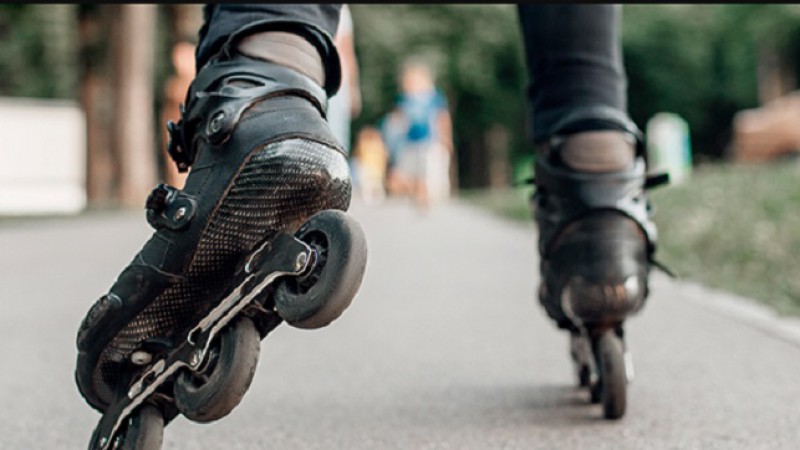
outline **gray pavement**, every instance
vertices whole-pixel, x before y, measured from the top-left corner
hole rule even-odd
[[[800,328],[788,321],[780,321],[745,300],[654,274],[652,296],[643,313],[628,322],[629,344],[634,353],[637,379],[629,388],[629,412],[620,422],[602,421],[600,407],[589,405],[586,392],[575,390],[566,337],[547,321],[533,294],[538,279],[533,225],[508,222],[455,202],[423,216],[399,201],[374,207],[356,204],[351,211],[366,230],[370,254],[365,281],[351,308],[328,328],[310,331],[281,326],[264,341],[257,375],[242,404],[223,420],[202,426],[178,417],[165,431],[164,449],[456,449],[601,448],[800,449]],[[77,218],[0,222],[0,368],[0,449],[83,449],[99,416],[79,397],[73,381],[75,331],[89,304],[106,290],[150,233],[142,212],[118,214],[91,214]]]

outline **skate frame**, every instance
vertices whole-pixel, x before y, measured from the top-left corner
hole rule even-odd
[[[244,308],[253,302],[265,289],[281,276],[297,276],[312,270],[316,259],[315,250],[292,235],[282,232],[265,242],[250,255],[244,267],[247,277],[229,294],[194,328],[189,332],[187,339],[164,358],[151,365],[131,386],[126,396],[109,408],[102,417],[96,429],[96,436],[91,447],[100,450],[110,449],[114,439],[125,421],[132,413],[138,407],[176,372],[184,367],[197,372],[204,361],[213,340]]]

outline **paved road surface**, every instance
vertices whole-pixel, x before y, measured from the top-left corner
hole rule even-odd
[[[536,280],[535,236],[532,226],[510,223],[457,203],[444,206],[424,217],[400,203],[371,208],[356,204],[352,211],[367,231],[370,253],[367,275],[360,294],[342,318],[326,329],[308,331],[281,326],[264,342],[259,368],[249,393],[231,416],[213,424],[197,425],[180,417],[166,429],[164,449],[523,449],[534,448],[641,449],[688,448],[707,449],[800,448],[800,342],[795,327],[777,328],[774,320],[722,294],[655,275],[653,296],[644,312],[628,323],[629,341],[635,356],[637,377],[629,390],[629,413],[617,423],[601,420],[599,407],[587,405],[587,393],[576,390],[567,351],[567,339],[548,322],[533,296]],[[73,383],[74,339],[77,326],[91,302],[105,291],[150,232],[141,213],[109,214],[94,213],[80,218],[0,223],[0,399],[0,449],[83,449],[99,416],[81,400]]]

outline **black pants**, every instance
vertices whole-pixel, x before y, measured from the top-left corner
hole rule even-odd
[[[531,108],[534,140],[540,141],[558,133],[569,133],[588,129],[629,128],[631,124],[627,114],[627,81],[623,66],[618,33],[620,16],[620,5],[519,5],[518,10],[523,36],[530,83],[527,93]],[[326,67],[327,92],[336,92],[340,78],[340,64],[332,39],[338,25],[340,5],[282,4],[218,4],[205,6],[205,22],[200,31],[200,41],[197,52],[197,68],[201,67],[228,42],[257,31],[271,30],[290,31],[304,36],[318,49]]]

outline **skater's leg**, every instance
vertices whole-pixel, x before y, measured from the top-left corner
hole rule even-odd
[[[608,5],[567,5],[522,5],[519,10],[531,83],[528,90],[536,152],[536,192],[533,200],[537,224],[539,228],[542,281],[540,288],[540,298],[548,313],[560,327],[575,330],[577,325],[613,326],[641,307],[647,292],[648,263],[654,249],[655,228],[649,217],[643,190],[645,179],[644,156],[639,132],[626,113],[626,81],[619,40],[620,7]]]
[[[160,185],[147,200],[147,219],[156,231],[106,294],[91,307],[79,330],[76,378],[81,394],[96,409],[103,410],[120,395],[137,369],[131,362],[131,355],[147,341],[172,342],[183,339],[191,326],[228,291],[237,265],[256,243],[280,230],[293,231],[311,215],[323,209],[347,210],[352,192],[344,150],[337,144],[324,119],[327,96],[339,88],[339,62],[330,37],[338,20],[338,5],[217,5],[207,7],[198,54],[198,73],[187,94],[181,122],[170,128],[171,142],[169,151],[181,169],[192,168],[182,191]]]
[[[609,5],[519,5],[519,12],[530,82],[528,89],[528,97],[533,115],[532,120],[535,142],[542,142],[557,133],[614,127],[626,129],[632,125],[626,113],[627,103],[627,83],[623,65],[618,33],[621,7]],[[596,122],[582,124],[578,121],[567,128],[561,124],[578,115],[597,116]],[[607,123],[596,123],[604,118]]]
[[[245,52],[249,54],[264,52],[271,61],[299,70],[325,87],[331,97],[339,87],[341,76],[340,62],[333,40],[339,21],[341,4],[223,4],[207,4],[204,9],[204,23],[199,32],[200,39],[196,54],[198,70],[223,49],[237,47],[231,43],[240,41],[249,36],[243,44]],[[298,37],[310,44],[310,48],[298,42]]]

